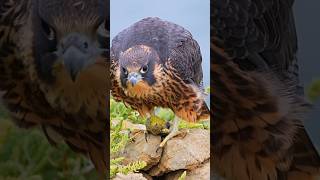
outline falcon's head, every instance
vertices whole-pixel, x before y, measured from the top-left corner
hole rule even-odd
[[[77,76],[91,66],[95,64],[103,63],[103,59],[106,58],[107,52],[106,52],[109,45],[109,38],[107,26],[108,5],[106,0],[39,0],[35,2],[33,14],[34,50],[37,71],[42,80],[49,82],[54,81],[57,75],[62,72],[69,75],[69,76],[73,82],[77,80]]]
[[[157,79],[161,78],[161,73],[158,71],[162,69],[159,67],[160,59],[157,51],[150,47],[145,45],[137,45],[132,47],[121,53],[119,58],[120,72],[120,80],[122,88],[124,88],[126,92],[130,92],[134,94],[138,94],[143,93],[144,95],[146,90],[147,91],[156,83]]]

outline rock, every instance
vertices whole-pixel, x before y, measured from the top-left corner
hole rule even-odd
[[[155,165],[160,161],[162,150],[157,151],[157,149],[161,141],[161,137],[159,136],[155,136],[151,134],[148,135],[148,142],[146,142],[145,137],[145,135],[143,131],[139,131],[139,132],[132,134],[133,140],[133,141],[129,143],[121,154],[120,157],[124,157],[123,163],[126,165],[133,162],[139,161],[143,161],[147,163],[147,165],[144,169],[146,170]]]
[[[169,173],[165,175],[163,179],[166,180],[178,180],[179,178],[180,176],[181,178],[182,173],[186,170],[177,170],[179,171],[169,172]]]
[[[191,129],[184,137],[178,136],[173,138],[169,140],[164,148],[160,163],[150,169],[149,174],[152,176],[160,176],[166,173],[183,169],[191,170],[195,169],[206,161],[210,160],[210,135],[208,130],[200,129]]]
[[[112,180],[149,180],[142,175],[144,174],[138,173],[131,173],[127,175],[121,174],[117,174],[117,176]]]
[[[186,180],[191,180],[195,179],[200,180],[209,180],[210,178],[210,161],[207,162],[203,165],[199,167],[198,168],[187,172],[187,175]]]
[[[186,180],[209,180],[210,178],[210,163],[209,161],[195,169],[191,170],[187,170]],[[178,180],[180,176],[181,176],[184,171],[185,170],[181,170],[177,171],[169,173],[165,176],[165,180]]]
[[[144,177],[148,180],[153,180],[152,176],[150,176],[150,175],[146,173],[142,173]]]

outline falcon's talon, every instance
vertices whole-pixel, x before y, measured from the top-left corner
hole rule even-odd
[[[182,133],[178,130],[179,124],[179,119],[176,115],[173,121],[173,124],[170,128],[170,132],[160,144],[159,146],[162,147],[164,147],[167,141],[179,134]]]
[[[148,144],[148,132],[146,131],[144,131],[145,139],[145,140]]]
[[[172,127],[170,121],[167,121],[166,124],[166,128],[169,129]]]
[[[159,151],[160,150],[164,147],[160,147],[160,145],[159,145],[156,151],[157,154]]]
[[[177,130],[178,131],[171,131],[160,144],[159,146],[162,147],[164,147],[167,141],[168,141],[172,138],[180,134],[181,134],[181,132]]]

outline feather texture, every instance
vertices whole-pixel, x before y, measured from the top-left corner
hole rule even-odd
[[[211,42],[211,71],[213,75],[211,82],[214,90],[212,104],[212,111],[214,119],[213,128],[214,128],[213,141],[214,170],[219,174],[227,179],[290,179],[312,179],[320,174],[320,159],[318,153],[312,144],[303,126],[304,114],[310,105],[304,99],[298,77],[298,67],[296,55],[297,49],[297,39],[292,10],[293,0],[269,0],[265,1],[257,0],[229,0],[227,1],[213,1],[211,5],[212,9]]]
[[[45,78],[37,70],[38,66],[36,52],[45,52],[50,44],[38,45],[45,41],[39,36],[34,36],[43,33],[41,27],[37,23],[39,18],[37,10],[45,11],[45,7],[39,5],[39,1],[21,0],[5,0],[0,2],[0,76],[1,80],[0,84],[0,88],[4,93],[3,100],[11,115],[18,126],[26,128],[41,126],[48,139],[51,144],[55,145],[56,142],[49,132],[53,131],[61,136],[68,145],[74,150],[82,153],[90,157],[95,166],[100,172],[105,174],[107,171],[107,143],[106,134],[108,126],[106,113],[107,105],[106,97],[108,97],[107,90],[108,81],[105,76],[107,68],[106,64],[96,64],[81,73],[76,83],[73,83],[64,70],[55,74],[54,81],[44,81]],[[104,8],[107,1],[87,1],[87,8]],[[68,7],[60,7],[54,11],[59,11],[63,14]],[[87,23],[89,27],[81,29],[85,31],[91,28],[93,24]],[[106,56],[99,57],[106,62]],[[82,13],[79,10],[73,14]],[[69,15],[70,20],[75,17]],[[53,7],[54,1],[50,1]],[[84,17],[78,16],[79,20]],[[55,1],[58,5],[60,1]],[[84,13],[89,13],[87,9]],[[65,21],[66,24],[71,21]]]

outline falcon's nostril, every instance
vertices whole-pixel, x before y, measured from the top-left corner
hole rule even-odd
[[[84,42],[84,48],[87,49],[89,45],[88,44],[87,42]]]

